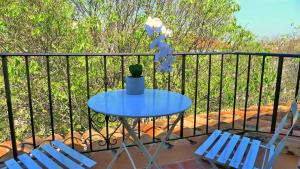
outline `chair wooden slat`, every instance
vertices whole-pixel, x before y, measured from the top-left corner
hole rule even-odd
[[[221,131],[219,130],[215,130],[206,140],[195,152],[195,154],[202,156],[205,152],[213,143],[218,137],[221,133]]]
[[[22,167],[17,163],[18,162],[13,159],[11,159],[6,161],[5,160],[5,165],[6,165],[8,169],[22,169]]]
[[[250,148],[246,157],[246,159],[243,165],[243,168],[241,169],[252,169],[254,166],[256,159],[260,146],[261,142],[258,140],[252,140],[252,143]]]
[[[70,156],[74,159],[79,161],[81,163],[90,168],[91,167],[92,167],[97,164],[96,163],[96,162],[83,155],[78,152],[74,150],[68,146],[59,141],[55,140],[56,141],[52,141],[53,146],[54,145]]]
[[[33,169],[42,169],[31,157],[24,153],[25,154],[23,154],[19,156],[18,155],[18,159],[28,168]]]
[[[207,158],[213,160],[221,149],[228,139],[230,135],[230,133],[226,132],[225,131],[222,135],[214,145],[205,156]]]
[[[234,149],[234,148],[238,142],[240,138],[240,136],[238,135],[233,135],[227,145],[222,152],[217,161],[220,163],[225,164],[226,164],[226,163],[229,158],[231,154]]]
[[[53,157],[62,164],[68,168],[73,169],[85,169],[82,167],[81,166],[70,159],[63,154],[59,152],[48,144],[45,145],[41,148]]]
[[[62,169],[62,167],[61,167],[57,164],[45,154],[41,151],[39,149],[35,149],[31,151],[31,154],[37,158],[43,165],[50,169]]]
[[[233,158],[232,158],[230,163],[229,166],[236,168],[238,168],[240,164],[246,150],[249,142],[250,142],[250,139],[247,137],[243,137],[237,149],[237,150],[234,155]]]

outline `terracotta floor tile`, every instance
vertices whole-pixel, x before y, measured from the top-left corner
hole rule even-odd
[[[170,149],[163,149],[158,157],[157,162],[161,165],[163,169],[213,169],[208,162],[201,160],[198,156],[194,155],[194,152],[207,137],[208,136],[198,136],[200,137],[189,138],[197,143],[195,144],[190,144],[190,142],[184,139],[170,142],[174,146]],[[298,157],[291,155],[281,154],[278,158],[273,168],[274,169],[292,169],[296,168],[298,161]],[[98,165],[93,168],[99,169],[105,169],[110,161],[112,157],[112,153],[109,151],[103,151],[99,152],[91,153],[91,158],[97,161]],[[147,160],[141,151],[138,150],[136,146],[128,148],[131,153],[135,163],[138,169],[143,169],[147,164]],[[123,153],[120,157],[116,162],[112,169],[133,169],[125,153]],[[146,146],[150,151],[153,154],[158,144],[151,144]]]
[[[201,160],[190,160],[182,162],[181,163],[184,169],[210,169],[211,167],[208,163]]]

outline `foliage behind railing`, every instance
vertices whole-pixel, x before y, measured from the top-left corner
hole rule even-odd
[[[96,114],[88,109],[87,102],[89,97],[104,91],[124,88],[124,77],[129,74],[128,65],[135,63],[143,64],[147,88],[156,88],[176,91],[186,95],[192,99],[194,104],[191,109],[187,111],[185,115],[192,115],[196,118],[196,114],[207,114],[207,120],[212,119],[211,112],[232,111],[233,119],[236,109],[244,110],[247,117],[247,107],[254,105],[260,106],[271,103],[274,107],[271,129],[273,131],[276,124],[278,103],[291,100],[298,91],[299,79],[299,54],[246,53],[237,52],[239,53],[175,53],[174,71],[169,74],[157,72],[157,66],[153,60],[153,54],[74,54],[40,54],[20,53],[14,54],[4,53],[0,54],[2,58],[1,66],[3,70],[0,75],[0,90],[1,94],[0,105],[1,111],[0,118],[1,122],[0,126],[1,134],[0,140],[12,139],[9,133],[10,129],[8,124],[12,124],[12,118],[14,123],[13,131],[19,141],[32,136],[52,136],[54,139],[54,133],[65,135],[70,132],[76,131],[82,133],[93,128],[97,131],[110,127],[115,128],[120,124],[111,118]],[[247,129],[245,118],[242,126],[234,125],[234,118],[231,126],[221,124],[219,117],[217,128],[226,129]],[[207,126],[201,133],[208,134],[212,129]],[[11,98],[12,111],[6,108],[11,106],[5,102]],[[110,136],[107,131],[102,137],[107,140]],[[194,120],[194,134],[198,127]],[[13,116],[10,120],[5,112],[8,110],[9,115]],[[183,135],[184,123],[181,128],[181,138]],[[5,83],[9,80],[10,85],[5,87]],[[258,131],[259,119],[255,127]],[[11,93],[4,93],[9,89]],[[6,79],[2,77],[8,75]]]

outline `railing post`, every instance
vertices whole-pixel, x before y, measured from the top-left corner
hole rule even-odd
[[[181,86],[181,94],[183,94],[184,96],[185,92],[185,76],[186,60],[186,55],[183,55],[182,58],[182,71]],[[180,135],[181,139],[183,137],[183,133],[184,119],[184,114],[181,118],[180,127]]]
[[[247,73],[246,92],[245,98],[244,113],[243,128],[244,131],[246,127],[246,121],[247,117],[246,119],[247,113],[248,100],[249,94],[249,84],[250,78],[251,62],[251,55],[249,55],[248,62],[248,69]]]
[[[52,93],[51,82],[50,65],[49,56],[46,56],[46,63],[47,77],[47,81],[48,93],[49,105],[50,121],[51,126],[52,140],[56,139],[55,138],[54,131],[54,119],[53,114],[52,99]]]
[[[70,70],[69,58],[68,54],[66,57],[67,69],[66,71],[67,75],[67,80],[68,94],[69,110],[70,121],[71,137],[72,148],[74,148],[74,135],[73,130],[74,132],[73,127],[73,114],[72,103],[71,88]]]
[[[9,121],[10,133],[11,137],[11,141],[13,152],[13,156],[16,160],[17,158],[17,149],[15,133],[14,125],[14,121],[12,109],[11,94],[9,81],[9,77],[7,63],[7,56],[2,56],[2,64],[3,74],[5,86],[5,90],[7,106],[7,110]]]
[[[232,129],[234,129],[235,125],[235,115],[236,109],[235,111],[236,107],[236,99],[237,93],[238,77],[238,73],[239,69],[238,71],[239,65],[239,54],[237,54],[236,57],[236,63],[235,67],[236,65],[235,72],[235,78],[234,93],[233,107],[233,111],[232,124]]]
[[[87,97],[87,101],[90,97],[89,82],[89,66],[88,57],[86,54],[85,58],[86,72],[86,83]],[[92,126],[91,111],[89,107],[88,108],[88,115],[89,131],[89,137],[90,147],[90,151],[93,151],[92,134]]]
[[[199,61],[199,55],[197,55],[196,60],[196,67],[195,71],[196,75],[195,80],[195,94],[194,103],[195,101],[194,106],[194,122],[193,126],[194,125],[193,133],[194,137],[196,133],[196,123],[197,117],[196,119],[197,112],[197,108],[198,92],[198,77]]]
[[[211,58],[211,54],[209,55],[208,66],[208,83],[207,94],[207,98],[206,113],[206,134],[208,134],[209,121],[210,105],[210,98],[211,82],[211,65],[212,63]]]
[[[262,94],[263,90],[263,86],[264,74],[265,64],[266,56],[264,55],[263,54],[262,65],[261,77],[260,82],[259,97],[258,108],[257,115],[256,130],[257,131],[258,131],[259,123],[260,112],[261,106]]]
[[[25,56],[26,75],[27,83],[28,100],[29,109],[30,115],[31,126],[32,134],[32,140],[34,148],[36,148],[35,130],[34,123],[33,107],[32,103],[31,86],[30,76],[29,63],[28,56]]]
[[[271,133],[274,133],[276,126],[277,114],[279,102],[280,93],[281,85],[282,71],[283,67],[284,57],[280,56],[282,57],[279,57],[278,65],[277,70],[277,75],[276,84],[274,100],[273,109],[272,120],[271,129]]]

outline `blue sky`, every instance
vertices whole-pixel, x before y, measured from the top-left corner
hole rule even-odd
[[[237,0],[240,5],[240,11],[236,15],[238,24],[244,27],[252,32],[260,38],[267,37],[271,38],[277,36],[290,33],[295,32],[295,29],[290,25],[293,24],[300,25],[300,0]]]

